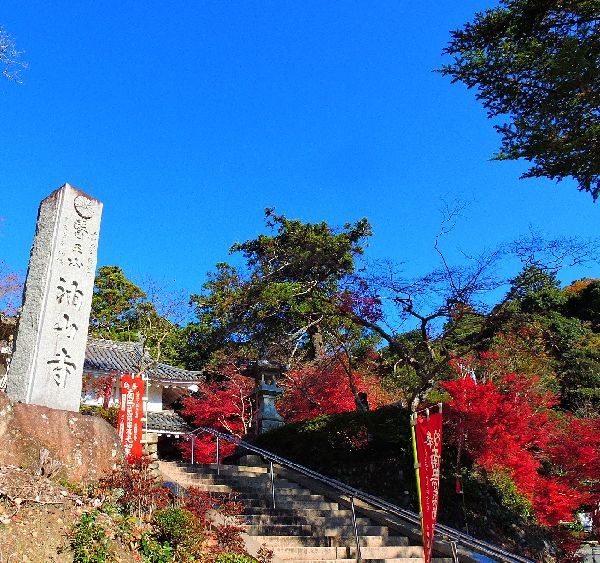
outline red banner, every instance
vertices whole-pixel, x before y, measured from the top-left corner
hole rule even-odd
[[[120,397],[120,407],[118,419],[118,434],[125,450],[125,454],[127,458],[142,456],[142,428],[143,406],[144,384],[142,377],[136,377],[131,374],[124,374],[121,376]]]
[[[421,493],[421,504],[423,535],[424,555],[425,563],[430,563],[432,556],[434,529],[436,521],[438,508],[441,453],[442,443],[442,413],[435,413],[428,416],[418,416],[415,429],[419,469],[419,478]]]

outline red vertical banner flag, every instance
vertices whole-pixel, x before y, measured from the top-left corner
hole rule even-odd
[[[143,408],[144,382],[141,376],[137,377],[132,374],[124,374],[121,376],[120,393],[120,406],[118,418],[118,433],[126,455],[128,459],[142,456],[142,426]]]
[[[414,415],[414,440],[416,444],[418,489],[421,507],[424,554],[425,563],[430,563],[432,556],[434,532],[437,517],[439,498],[440,469],[442,445],[442,416],[441,412],[430,414],[427,409],[425,417],[421,414]]]

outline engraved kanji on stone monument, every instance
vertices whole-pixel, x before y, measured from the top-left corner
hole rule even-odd
[[[93,289],[99,228],[103,204],[66,183],[40,203],[37,227],[31,254],[24,295],[24,302],[15,344],[15,348],[8,374],[7,392],[13,400],[67,410],[78,411],[81,397],[82,375]]]

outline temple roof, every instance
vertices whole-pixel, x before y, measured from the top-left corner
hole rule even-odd
[[[156,362],[148,355],[144,353],[142,344],[138,342],[125,342],[88,338],[84,366],[84,372],[91,371],[98,371],[109,372],[116,371],[122,373],[137,373],[141,371],[152,381],[175,383],[197,383],[204,380],[205,376],[202,371],[192,371],[174,367],[164,363]]]
[[[181,416],[174,412],[166,411],[160,412],[147,412],[147,424],[144,426],[147,431],[161,434],[176,433],[189,433],[192,429]]]

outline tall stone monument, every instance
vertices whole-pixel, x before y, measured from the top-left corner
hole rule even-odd
[[[38,213],[37,226],[31,253],[24,294],[24,301],[19,323],[14,352],[7,376],[7,393],[12,400],[78,412],[81,398],[82,375],[97,256],[97,250],[102,203],[66,183],[41,202]]]

